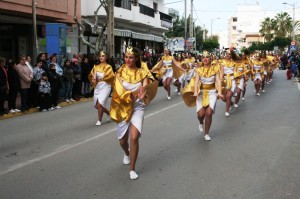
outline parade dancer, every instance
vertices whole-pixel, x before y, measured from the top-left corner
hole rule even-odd
[[[220,62],[221,67],[220,70],[220,74],[225,78],[220,80],[225,82],[223,83],[226,83],[225,90],[225,95],[223,99],[222,100],[226,103],[226,107],[225,116],[228,117],[230,116],[229,111],[230,110],[232,110],[232,107],[233,103],[231,99],[234,94],[235,94],[236,90],[236,82],[234,78],[234,75],[236,71],[235,63],[232,59],[232,54],[233,52],[229,50],[225,51],[225,59]]]
[[[203,63],[202,67],[195,68],[195,76],[190,82],[183,90],[183,99],[187,106],[191,107],[196,105],[197,116],[199,121],[199,131],[202,132],[204,131],[204,140],[209,141],[212,139],[209,135],[209,131],[211,126],[212,120],[212,115],[215,111],[217,96],[223,98],[221,91],[220,71],[220,67],[218,62],[212,62],[212,57],[207,51],[203,51]],[[205,125],[203,125],[205,119]]]
[[[164,88],[167,92],[167,99],[170,100],[171,98],[171,82],[173,78],[173,77],[177,79],[183,74],[184,74],[185,70],[180,67],[177,63],[173,56],[170,55],[170,52],[171,53],[169,49],[165,49],[164,54],[165,52],[165,54],[159,62],[152,68],[151,72],[153,73],[157,73],[159,78],[162,78],[162,80]]]
[[[156,94],[158,82],[156,81],[149,84],[148,74],[149,73],[142,68],[138,49],[131,47],[127,47],[125,55],[125,64],[119,68],[116,74],[116,78],[115,79],[110,112],[111,119],[117,123],[117,134],[121,147],[124,151],[123,164],[130,164],[130,170],[129,175],[130,179],[134,180],[138,178],[138,174],[136,172],[135,166],[139,150],[139,139],[141,135],[144,115],[145,104],[149,104]],[[129,146],[128,139],[130,139],[130,144]]]
[[[242,92],[245,88],[245,80],[248,72],[249,72],[246,65],[245,64],[242,60],[242,58],[235,53],[233,53],[233,59],[236,63],[236,69],[235,80],[237,85],[235,98],[234,107],[238,108],[239,107],[238,104]]]
[[[264,52],[262,53],[261,54],[261,59],[260,59],[263,63],[264,69],[264,73],[262,77],[261,90],[264,94],[266,92],[265,89],[265,85],[267,77],[267,73],[268,73],[270,67],[270,63],[266,56],[266,53]]]
[[[264,74],[264,65],[262,61],[260,61],[260,53],[256,52],[254,56],[254,60],[253,60],[251,65],[252,65],[251,69],[252,75],[252,80],[253,80],[256,93],[257,96],[260,96],[259,90],[260,90]]]
[[[177,79],[174,78],[174,83],[172,84],[176,87],[175,92],[177,92],[178,95],[181,95],[181,87],[184,87],[185,85],[186,78],[186,74],[185,73],[183,74]],[[183,69],[188,70],[188,66],[185,61],[181,54],[179,54],[178,53],[177,58],[176,60],[179,66],[183,68]]]
[[[99,54],[99,59],[100,63],[98,65],[94,65],[94,66],[90,73],[89,78],[91,79],[92,87],[93,89],[94,87],[94,106],[98,111],[98,119],[96,123],[96,127],[102,125],[102,121],[103,113],[106,113],[109,117],[109,112],[106,107],[106,104],[109,97],[109,95],[111,91],[111,85],[114,79],[114,74],[111,66],[107,62],[108,58],[109,58],[106,52],[102,51]]]
[[[247,88],[248,81],[250,76],[251,68],[251,66],[249,58],[247,57],[247,53],[245,50],[242,54],[242,61],[246,67],[246,69],[249,71],[247,72],[249,73],[245,74],[244,79],[244,87],[242,91],[242,99],[244,102],[245,98],[245,95]]]

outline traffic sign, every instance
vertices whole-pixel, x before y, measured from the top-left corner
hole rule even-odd
[[[296,41],[292,41],[291,43],[291,47],[292,46],[296,45]]]

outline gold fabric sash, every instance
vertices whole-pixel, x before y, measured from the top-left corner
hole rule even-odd
[[[195,81],[195,77],[194,77],[190,80],[189,84],[188,84],[183,88],[182,92],[182,96],[184,103],[185,101],[186,106],[191,107],[197,106],[196,105],[196,98],[198,97],[194,96],[192,95],[194,95]],[[198,86],[198,92],[196,93],[199,93],[200,89],[201,82]]]
[[[131,94],[132,96],[131,91],[126,91],[120,81],[119,78],[116,78],[113,92],[112,97],[110,112],[110,115],[111,119],[117,123],[119,123],[124,120],[127,122],[131,119],[133,109],[134,101],[132,101]]]
[[[202,101],[202,105],[203,107],[207,107],[208,106],[210,102],[209,97],[209,90],[211,90],[215,89],[215,83],[211,84],[201,84],[201,87],[199,88],[203,89]]]
[[[233,74],[224,74],[224,77],[226,81],[226,87],[227,89],[231,89],[232,87],[232,81],[231,77],[235,75]]]

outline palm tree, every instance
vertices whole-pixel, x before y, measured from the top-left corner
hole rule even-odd
[[[261,29],[259,30],[260,34],[264,36],[267,42],[270,42],[272,39],[274,35],[273,33],[275,28],[275,21],[272,19],[268,17],[266,18],[265,18],[263,22],[262,22],[260,27]]]
[[[275,25],[275,35],[278,37],[283,37],[290,36],[293,30],[293,23],[292,19],[289,15],[288,13],[284,12],[282,13],[278,13],[275,17],[274,21]]]

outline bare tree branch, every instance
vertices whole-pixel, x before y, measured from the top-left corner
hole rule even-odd
[[[109,12],[108,5],[108,0],[99,0],[100,5],[97,8],[94,12],[94,24],[93,24],[87,20],[83,19],[82,18],[80,22],[76,16],[77,0],[75,0],[74,3],[74,20],[77,24],[79,29],[79,38],[82,40],[83,44],[84,44],[92,48],[97,52],[101,50],[103,48],[104,42],[104,32],[105,32],[107,28]],[[94,44],[91,43],[87,41],[84,37],[85,25],[89,25],[91,28],[93,32],[93,33],[98,34],[97,38]],[[102,7],[105,9],[106,13],[106,19],[105,19],[103,24],[100,24],[99,22],[98,13],[101,8]]]

